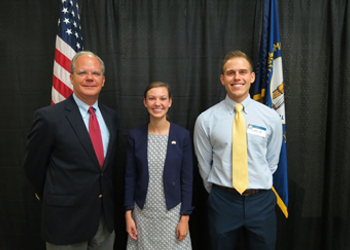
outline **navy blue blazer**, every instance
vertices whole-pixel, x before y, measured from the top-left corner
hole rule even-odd
[[[57,245],[68,245],[90,240],[95,235],[100,223],[101,214],[105,214],[105,219],[109,232],[113,231],[114,225],[113,168],[116,168],[117,133],[118,119],[116,111],[99,103],[99,107],[110,134],[108,149],[102,170],[101,169],[89,135],[80,113],[79,109],[72,96],[57,104],[42,108],[35,112],[33,125],[29,133],[24,166],[26,175],[34,187],[42,202],[42,210],[41,231],[43,240]]]
[[[193,179],[192,142],[189,131],[171,122],[168,140],[168,145],[165,162],[163,176],[164,191],[166,200],[166,205],[168,210],[172,209],[181,202],[181,215],[190,215],[193,209],[192,204],[192,185]],[[148,137],[148,124],[130,130],[127,151],[127,161],[125,179],[125,198],[124,205],[126,211],[134,209],[134,201],[142,210],[144,206],[148,189],[149,177],[147,153]]]

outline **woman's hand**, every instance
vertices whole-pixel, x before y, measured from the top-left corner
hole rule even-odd
[[[125,214],[126,222],[126,230],[129,235],[132,239],[137,240],[137,231],[135,222],[133,218],[132,217],[132,212],[130,209],[128,212],[127,210]]]
[[[188,225],[189,219],[189,215],[182,215],[179,223],[176,229],[177,240],[180,241],[181,241],[186,238],[187,235],[189,230],[189,223]]]

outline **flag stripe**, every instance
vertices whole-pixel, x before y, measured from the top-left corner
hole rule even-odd
[[[73,90],[73,86],[70,80],[70,73],[55,61],[54,64],[54,77],[58,78],[61,82],[71,89]]]
[[[59,35],[57,35],[56,38],[56,49],[66,56],[69,60],[73,60],[72,59],[76,53],[72,47],[59,37]]]
[[[55,51],[55,62],[57,63],[67,71],[70,72],[70,68],[71,60],[69,59],[57,49]]]
[[[55,100],[57,101],[56,103],[62,101],[66,99],[64,96],[62,96],[53,86],[52,91],[52,98],[53,100],[52,99],[51,104],[55,104],[55,102],[52,101]]]
[[[53,88],[60,93],[63,97],[67,98],[73,93],[72,89],[70,89],[67,85],[62,82],[56,77],[54,76],[53,84]]]

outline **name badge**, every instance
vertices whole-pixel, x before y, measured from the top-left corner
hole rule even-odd
[[[261,127],[254,125],[249,124],[247,128],[247,133],[250,134],[259,136],[264,137],[266,137],[266,128],[262,127]]]

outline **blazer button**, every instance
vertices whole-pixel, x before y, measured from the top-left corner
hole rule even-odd
[[[100,193],[99,198],[102,198],[102,194],[101,195]]]
[[[35,195],[36,199],[40,201],[40,198],[38,194],[36,192]]]

